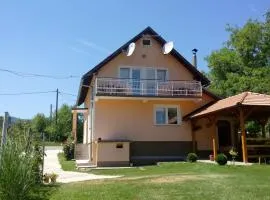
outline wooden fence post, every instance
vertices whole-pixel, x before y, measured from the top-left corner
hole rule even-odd
[[[2,135],[1,143],[1,147],[6,143],[6,139],[8,126],[9,116],[8,112],[5,112],[4,118],[3,120]]]

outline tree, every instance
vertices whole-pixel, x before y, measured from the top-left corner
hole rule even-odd
[[[206,59],[210,69],[208,76],[212,82],[210,89],[219,95],[225,97],[245,91],[250,91],[262,93],[270,93],[270,17],[270,10],[265,15],[265,21],[261,22],[256,20],[248,20],[242,28],[229,26],[225,29],[231,34],[229,38],[221,49],[212,52]]]
[[[57,124],[55,126],[56,136],[58,141],[63,141],[67,139],[70,134],[71,136],[72,124],[72,114],[71,107],[65,104],[63,105],[62,105],[58,112]],[[54,117],[55,119],[55,116]]]
[[[40,113],[39,113],[32,119],[31,123],[31,127],[34,132],[39,133],[44,133],[48,124],[48,120],[45,116],[44,114]]]

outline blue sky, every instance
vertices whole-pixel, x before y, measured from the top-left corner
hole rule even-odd
[[[140,0],[132,1],[128,0],[104,1],[73,1],[69,0],[23,1],[7,1],[1,0],[0,5],[0,68],[24,72],[60,76],[80,76],[89,70],[121,45],[148,26],[152,27],[163,37],[167,40],[174,40],[175,48],[190,61],[192,57],[191,49],[198,48],[198,69],[207,71],[207,63],[203,60],[211,51],[219,48],[229,35],[224,31],[226,23],[242,26],[249,18],[258,19],[263,19],[263,15],[270,6],[270,0],[251,1],[247,0],[229,0],[223,1],[207,0],[203,1],[195,0],[191,1],[177,0],[160,1],[154,0],[150,1]],[[78,78],[59,80],[44,78],[20,77],[0,71],[0,94],[9,93],[44,91],[52,91],[59,87],[60,91],[77,95],[80,79]],[[0,96],[0,116],[5,111],[9,111],[12,116],[24,118],[30,118],[39,112],[49,114],[50,103],[55,109],[55,92],[45,94],[13,96]],[[60,95],[59,104],[66,103],[71,105],[75,103],[76,96],[66,95]]]

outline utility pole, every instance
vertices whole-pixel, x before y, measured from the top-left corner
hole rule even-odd
[[[50,123],[52,120],[52,104],[50,104]]]
[[[57,87],[56,94],[56,113],[55,118],[56,116],[56,121],[55,121],[57,125],[58,115],[58,97],[59,91]]]
[[[9,116],[8,112],[5,112],[5,115],[3,120],[2,135],[1,143],[1,147],[3,147],[3,146],[6,142],[7,131],[8,127]]]

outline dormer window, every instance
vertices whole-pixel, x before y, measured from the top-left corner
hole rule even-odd
[[[151,46],[151,40],[149,39],[143,39],[142,41],[143,47],[147,47]]]

